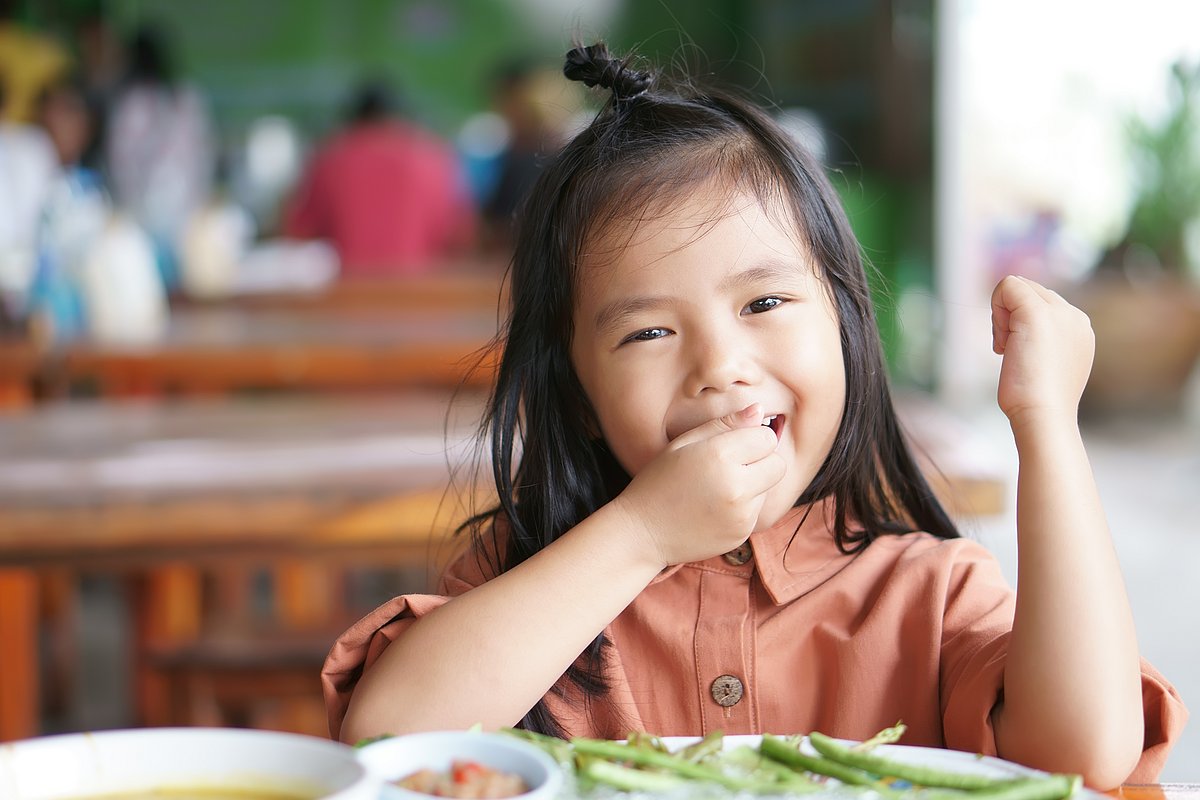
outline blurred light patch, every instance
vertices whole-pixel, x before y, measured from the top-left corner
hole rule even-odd
[[[777,121],[799,144],[810,152],[819,162],[824,163],[828,152],[826,135],[823,124],[815,113],[808,109],[796,107],[790,107],[782,110],[777,117]]]
[[[509,126],[501,115],[491,112],[482,112],[470,116],[462,127],[457,138],[458,147],[465,156],[474,159],[496,159],[508,146],[511,139]]]
[[[281,188],[289,185],[298,177],[301,159],[301,144],[300,137],[293,123],[285,117],[272,115],[259,118],[251,124],[247,137],[245,154],[247,177],[253,185],[267,191]]]

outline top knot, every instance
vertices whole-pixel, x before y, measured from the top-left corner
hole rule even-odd
[[[625,61],[614,58],[609,54],[607,47],[602,41],[592,45],[574,48],[567,53],[563,70],[565,76],[572,80],[581,81],[589,87],[600,86],[611,91],[615,99],[619,101],[629,100],[644,94],[653,83],[653,76],[647,72],[636,71],[627,67]]]

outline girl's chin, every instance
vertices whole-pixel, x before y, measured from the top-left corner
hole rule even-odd
[[[768,530],[776,525],[792,510],[793,506],[791,503],[783,504],[778,504],[783,507],[775,507],[768,497],[768,502],[760,513],[754,528],[754,532],[758,532]]]
[[[783,490],[778,486],[768,493],[755,525],[754,532],[767,530],[775,526],[789,514],[795,507],[795,502],[807,487],[802,487],[793,494],[788,490]]]

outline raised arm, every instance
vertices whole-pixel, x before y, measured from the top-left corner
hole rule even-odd
[[[1107,789],[1117,785],[1133,770],[1142,749],[1143,729],[1138,649],[1132,616],[1104,513],[1078,426],[1078,405],[1091,368],[1095,340],[1087,317],[1053,292],[1028,279],[1007,276],[995,289],[992,300],[994,350],[1003,356],[997,402],[1010,421],[1019,458],[1017,495],[1018,573],[1016,610],[1004,681],[1004,699],[993,715],[999,755],[1046,770],[1082,773],[1089,785]]]
[[[588,645],[666,565],[703,559],[733,549],[751,534],[765,492],[783,476],[784,465],[774,451],[777,442],[771,429],[761,426],[762,410],[756,405],[742,413],[713,420],[682,435],[642,471],[620,496],[519,566],[456,598],[413,624],[362,677],[352,696],[340,737],[347,743],[378,734],[482,725],[489,728],[513,725],[543,696]]]

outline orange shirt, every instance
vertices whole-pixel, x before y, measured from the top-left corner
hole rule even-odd
[[[659,575],[607,629],[613,643],[608,662],[611,703],[596,704],[588,715],[551,694],[547,700],[570,734],[621,739],[632,729],[663,735],[698,735],[718,729],[728,734],[820,732],[859,740],[901,720],[907,725],[903,743],[996,754],[990,714],[1000,695],[1015,598],[990,552],[968,539],[941,540],[924,533],[881,537],[856,556],[840,553],[818,507],[802,525],[798,510],[770,530],[754,533],[746,546],[720,557],[670,568]],[[454,562],[441,581],[444,596],[410,595],[393,599],[360,621],[336,642],[322,673],[333,734],[336,738],[357,678],[413,620],[486,579],[471,552]],[[1146,749],[1131,780],[1150,781],[1158,774],[1188,715],[1178,694],[1149,664],[1142,662]]]

